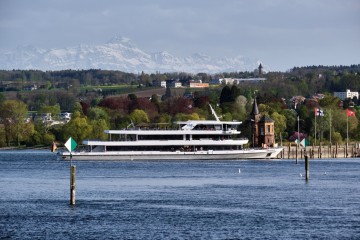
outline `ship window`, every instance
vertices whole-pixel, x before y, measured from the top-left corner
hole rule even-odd
[[[183,140],[183,136],[181,135],[139,135],[138,138],[138,140]]]

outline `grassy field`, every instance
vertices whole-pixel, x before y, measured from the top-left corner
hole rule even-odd
[[[157,87],[140,87],[140,88],[136,85],[126,85],[122,84],[122,85],[93,86],[81,86],[79,93],[85,94],[87,93],[96,92],[101,93],[104,97],[115,96],[126,96],[131,93],[135,94],[138,97],[150,97],[154,94],[161,96],[165,94],[167,88]],[[35,95],[40,94],[50,94],[59,90],[65,90],[63,89],[52,89],[50,90],[41,89],[33,91],[8,91],[3,93],[8,100],[13,100],[18,99],[18,95],[21,94],[24,98],[28,98]],[[195,89],[191,89],[184,87],[180,88],[171,88],[171,92],[172,96],[178,97],[183,96],[185,92],[205,91],[199,88]]]
[[[138,87],[134,85],[126,85],[122,84],[120,85],[115,85],[99,86],[85,86],[81,87],[82,92],[83,91],[88,90],[88,91],[96,89],[107,90],[113,90],[130,89],[135,89]]]

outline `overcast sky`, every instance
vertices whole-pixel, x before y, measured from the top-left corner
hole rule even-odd
[[[242,56],[259,59],[272,70],[284,71],[296,66],[319,65],[339,65],[360,64],[360,0],[96,0],[0,0],[0,49],[14,48],[25,45],[32,45],[47,48],[59,48],[84,44],[103,44],[116,35],[130,38],[135,45],[146,52],[166,51],[177,56],[186,56],[196,53],[203,53],[212,57],[228,56],[226,57]]]

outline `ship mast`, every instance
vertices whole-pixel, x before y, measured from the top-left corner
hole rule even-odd
[[[216,120],[216,121],[220,122],[220,120],[212,106],[209,104],[211,111]]]

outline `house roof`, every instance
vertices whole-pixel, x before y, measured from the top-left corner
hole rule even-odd
[[[259,122],[276,122],[274,120],[269,117],[268,117],[265,115],[263,115],[260,120]]]

